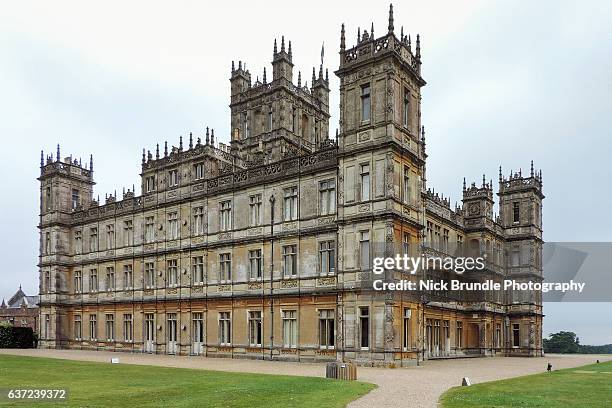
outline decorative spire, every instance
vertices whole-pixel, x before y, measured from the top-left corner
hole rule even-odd
[[[288,53],[290,60],[292,57],[292,45],[291,41],[288,41]]]
[[[193,147],[193,137],[192,132],[190,132],[189,137],[189,149],[192,149]]]
[[[182,135],[180,135],[179,142],[179,151],[182,151],[183,149],[183,139]]]
[[[56,161],[60,161],[60,145],[58,142],[57,147]]]
[[[336,129],[335,134],[335,140],[337,144],[339,136],[339,131],[337,127]]]
[[[374,36],[374,25],[372,21],[371,26],[371,37],[372,39],[376,38]]]
[[[323,66],[321,63],[319,71],[319,80],[322,80],[323,78]]]
[[[209,127],[206,127],[206,135],[205,144],[208,145],[209,145],[210,141],[210,136]]]
[[[531,162],[531,177],[534,177],[534,164],[532,159]]]
[[[146,153],[145,148],[143,148],[142,153],[142,164],[144,164],[146,160]]]
[[[157,143],[156,146],[156,159],[159,159],[160,155],[159,147],[159,143]]]
[[[322,43],[321,52],[321,65],[323,65],[324,61],[324,42]]]
[[[44,154],[43,150],[41,150],[40,161],[40,166],[43,167],[44,165]]]
[[[316,79],[315,74],[315,67],[313,67],[312,74],[312,85],[313,87]]]
[[[329,81],[328,68],[326,68],[325,71],[325,82],[328,83]]]
[[[214,148],[215,143],[214,138],[214,129],[211,129],[211,133],[210,138],[211,144]]]
[[[361,39],[361,32],[360,27],[358,27],[357,38],[357,43],[359,43]]]
[[[266,84],[267,83],[266,72],[266,67],[264,67],[263,70],[263,84]]]
[[[464,176],[463,181],[463,191],[465,194],[466,188],[466,179]]]
[[[277,53],[277,40],[275,37],[274,42],[274,47],[273,54],[276,55]]]
[[[233,60],[232,59],[231,70],[233,74],[235,70],[235,64]]]
[[[393,6],[394,5],[390,4],[389,11],[389,18],[388,31],[389,33],[393,33],[394,29],[393,7]]]
[[[420,35],[418,34],[417,33],[416,42],[416,55],[415,55],[417,59],[420,59],[421,57],[420,38]]]
[[[412,52],[411,47],[411,37],[409,33],[408,36],[408,51],[411,52]]]
[[[285,43],[284,34],[281,39],[281,53],[284,52],[285,52]]]
[[[485,174],[483,174],[482,185],[483,189],[486,185],[485,178]]]
[[[164,146],[164,157],[167,157],[168,155],[168,145],[167,141],[165,141]]]
[[[301,71],[298,71],[298,80],[297,84],[298,88],[301,88]]]
[[[503,179],[502,172],[502,167],[500,164],[499,169],[499,182],[501,183]]]
[[[93,171],[93,156],[94,155],[90,154],[90,171]]]
[[[341,32],[340,47],[341,51],[344,51],[346,49],[345,36],[345,28],[344,23],[342,23],[341,28]]]

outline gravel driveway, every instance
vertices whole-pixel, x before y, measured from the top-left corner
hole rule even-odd
[[[379,387],[360,399],[348,404],[350,408],[390,407],[435,408],[440,395],[448,389],[461,384],[462,377],[467,376],[475,383],[526,375],[545,371],[548,363],[553,364],[553,369],[568,368],[594,363],[598,359],[602,361],[612,360],[612,356],[576,355],[552,355],[542,358],[524,358],[508,357],[459,359],[430,361],[419,367],[390,369],[380,368],[358,367],[359,380],[376,383]],[[324,376],[326,365],[318,363],[295,363],[212,358],[120,353],[97,351],[27,349],[29,350],[0,350],[0,354],[7,354],[88,361],[109,362],[112,357],[118,357],[121,363],[165,366],[172,367],[270,374],[314,376]]]

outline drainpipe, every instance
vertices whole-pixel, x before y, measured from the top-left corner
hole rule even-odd
[[[275,198],[272,194],[270,198],[271,220],[270,230],[271,252],[270,282],[270,317],[271,321],[270,338],[270,360],[274,359],[273,358],[274,336],[274,313],[273,290],[273,284],[274,262],[274,222]]]

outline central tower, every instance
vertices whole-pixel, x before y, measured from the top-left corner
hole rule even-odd
[[[327,70],[324,76],[322,62],[316,77],[314,67],[310,87],[306,82],[302,85],[301,73],[298,73],[297,84],[293,83],[292,45],[289,40],[287,47],[283,36],[279,47],[275,39],[272,63],[272,79],[269,83],[265,66],[261,78],[257,78],[255,83],[251,84],[251,75],[243,62],[239,62],[237,68],[232,62],[231,82],[231,143],[233,151],[245,159],[247,165],[274,161],[300,153],[311,153],[328,138],[329,128],[329,84]]]

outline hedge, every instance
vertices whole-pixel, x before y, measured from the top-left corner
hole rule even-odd
[[[0,326],[0,348],[36,348],[36,337],[32,329],[33,328],[26,327]]]

